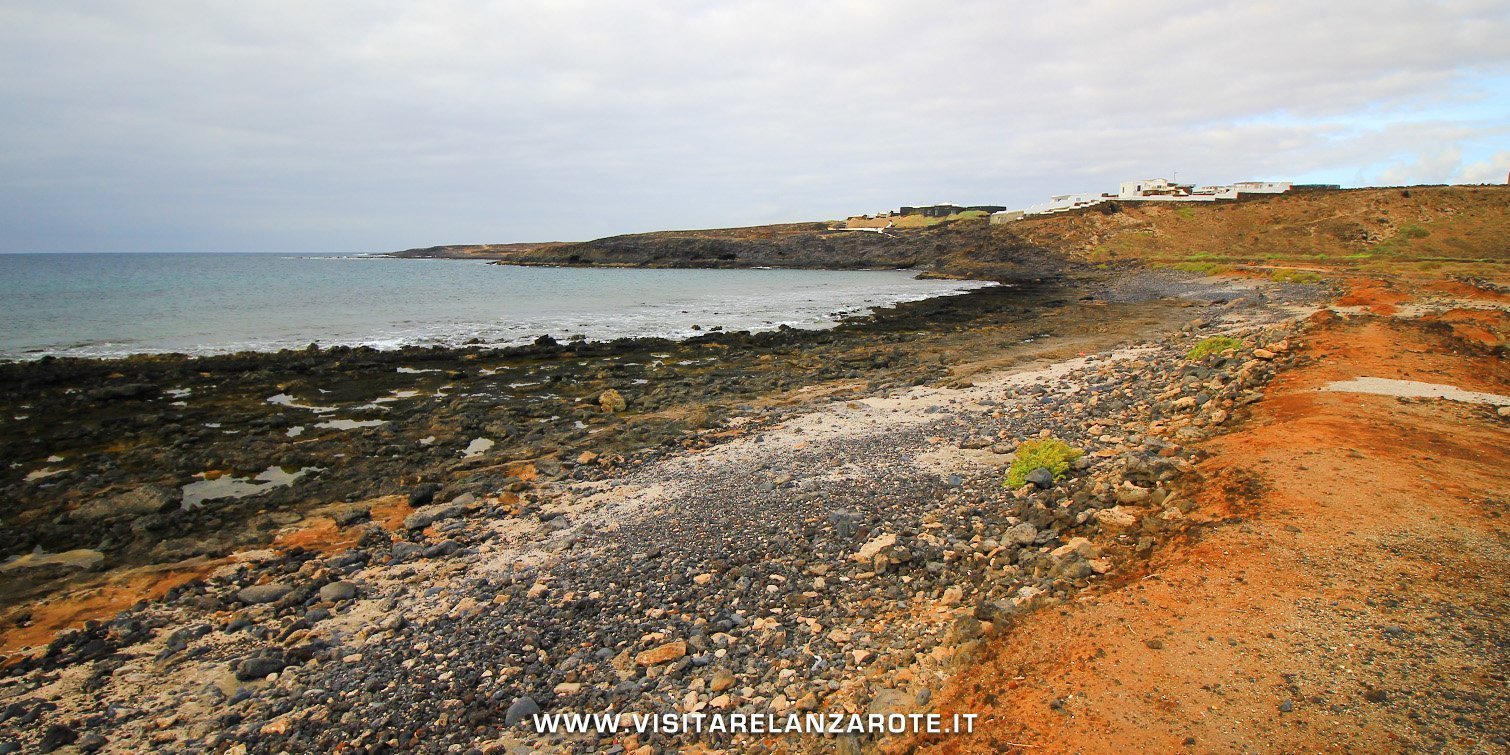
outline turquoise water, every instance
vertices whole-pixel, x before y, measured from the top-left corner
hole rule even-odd
[[[718,325],[730,330],[765,330],[785,325],[810,328],[832,326],[840,316],[900,302],[959,292],[984,283],[915,279],[905,271],[687,270],[594,269],[496,266],[474,261],[256,254],[0,254],[0,358],[33,358],[48,354],[99,357],[151,352],[216,353],[302,347],[311,343],[392,348],[412,344],[459,344],[474,339],[493,344],[522,343],[547,333],[561,340],[579,334],[594,339],[637,336],[685,337]]]

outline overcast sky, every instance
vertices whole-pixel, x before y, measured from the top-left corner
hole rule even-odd
[[[907,204],[945,201],[1023,206],[1055,193],[1112,189],[1119,180],[1160,176],[1201,183],[1272,179],[1364,185],[1504,181],[1510,168],[1510,4],[1503,0],[1238,2],[1163,0],[1072,2],[763,2],[207,1],[77,2],[0,0],[0,251],[383,251],[447,243],[578,240],[625,232],[827,219]]]

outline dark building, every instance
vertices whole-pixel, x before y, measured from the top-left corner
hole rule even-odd
[[[1005,210],[1005,206],[969,206],[965,207],[948,204],[939,204],[930,206],[904,206],[900,208],[900,214],[904,216],[911,215],[921,215],[925,217],[945,217],[967,211],[981,211],[989,213]]]

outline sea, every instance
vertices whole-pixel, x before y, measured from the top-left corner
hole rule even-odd
[[[954,294],[990,284],[976,281],[925,280],[905,271],[827,271],[780,269],[701,270],[501,266],[475,260],[405,259],[350,254],[100,253],[96,254],[0,254],[0,360],[35,359],[43,356],[114,357],[142,353],[206,354],[344,345],[391,349],[409,345],[520,344],[548,334],[561,341],[578,335],[595,341],[630,336],[688,337],[720,327],[729,331],[832,327],[845,317],[907,301]]]

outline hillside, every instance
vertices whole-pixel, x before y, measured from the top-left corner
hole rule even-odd
[[[982,220],[967,220],[923,228],[880,233],[832,231],[823,222],[724,229],[661,232],[615,236],[591,241],[494,252],[498,247],[444,247],[448,250],[476,250],[466,255],[496,259],[507,264],[725,268],[777,267],[831,269],[912,269],[939,274],[1008,280],[1033,279],[1053,275],[1063,270],[1066,260],[1052,251],[1026,242]],[[436,256],[421,254],[424,250],[408,250],[403,256]]]
[[[404,258],[425,259],[433,258],[448,259],[483,259],[488,260],[504,258],[511,255],[557,244],[558,242],[545,242],[543,243],[514,243],[459,245],[444,245],[412,249],[390,253],[384,256]]]
[[[1063,270],[1070,257],[1098,263],[1131,259],[1158,264],[1177,264],[1201,273],[1226,264],[1273,264],[1298,261],[1376,269],[1408,260],[1432,266],[1451,264],[1481,275],[1510,258],[1510,187],[1420,187],[1292,193],[1204,205],[1163,203],[1109,203],[1075,212],[1030,218],[1006,225],[991,225],[983,219],[960,220],[924,228],[890,229],[884,233],[834,231],[825,223],[804,223],[725,229],[656,232],[615,236],[579,243],[446,246],[395,253],[405,257],[460,257],[493,259],[512,264],[746,268],[766,266],[845,269],[904,268],[939,274],[1002,279],[1038,278]]]
[[[1510,186],[1419,186],[1407,188],[1386,188],[1292,193],[1204,205],[1110,203],[1077,212],[1030,218],[1009,225],[1010,230],[1026,242],[1097,261],[1126,258],[1156,261],[1205,260],[1244,262],[1295,260],[1356,265],[1404,260],[1502,263],[1510,258]]]

